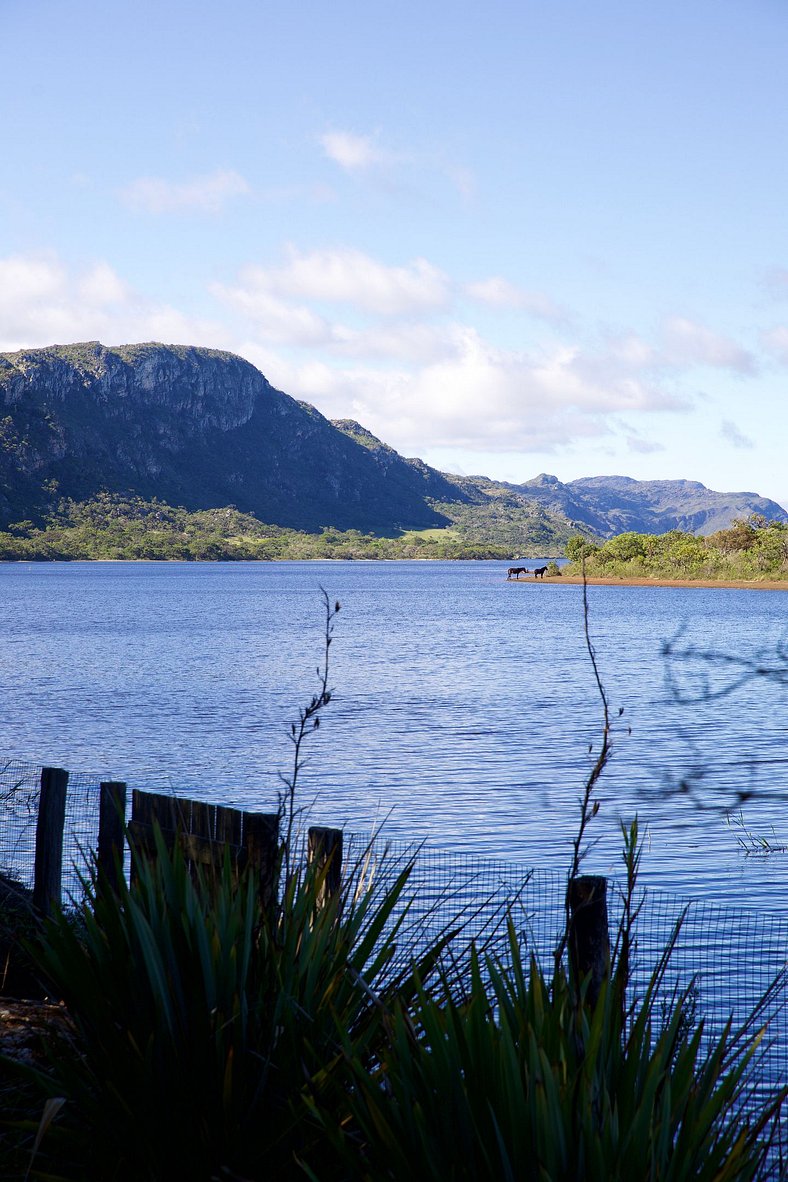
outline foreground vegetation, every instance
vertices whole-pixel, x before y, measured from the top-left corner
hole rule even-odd
[[[566,554],[572,561],[564,572],[569,575],[581,574],[583,559],[588,577],[650,578],[743,581],[788,580],[788,525],[754,516],[746,520],[736,520],[730,528],[705,537],[674,531],[661,535],[623,533],[599,545],[577,536],[567,543]]]
[[[553,516],[539,509],[508,503],[506,498],[478,505],[435,505],[452,523],[444,528],[402,532],[396,536],[379,536],[354,530],[341,531],[328,527],[315,534],[267,524],[232,507],[191,511],[158,501],[103,493],[86,502],[62,501],[57,513],[39,526],[30,521],[16,523],[0,534],[0,560],[183,560],[372,559],[508,559],[512,553],[537,555],[561,549],[573,531],[567,524],[559,529]]]
[[[628,1004],[628,965],[633,935],[636,834],[627,835],[628,892],[612,970],[595,1003],[560,956],[549,973],[533,959],[510,923],[505,939],[483,949],[465,948],[461,932],[442,934],[417,950],[409,936],[405,900],[409,870],[371,878],[364,858],[347,874],[340,894],[324,899],[324,871],[297,869],[284,884],[279,907],[265,907],[253,874],[234,875],[228,859],[218,874],[194,873],[160,841],[157,860],[143,865],[135,885],[95,877],[79,914],[55,916],[31,947],[51,994],[65,1001],[72,1025],[52,1033],[44,1069],[4,1065],[3,1177],[21,1177],[32,1160],[31,1179],[127,1180],[304,1178],[315,1182],[429,1179],[492,1180],[532,1177],[549,1182],[616,1182],[755,1179],[764,1175],[767,1134],[783,1097],[779,1095],[745,1118],[739,1104],[757,1042],[755,1029],[726,1033],[708,1046],[694,1020],[691,993],[661,994],[669,948],[640,1001]]]

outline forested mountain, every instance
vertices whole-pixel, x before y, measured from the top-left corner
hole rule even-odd
[[[733,518],[758,513],[771,520],[788,520],[781,507],[752,493],[720,494],[691,481],[641,482],[621,477],[592,477],[565,483],[545,474],[520,485],[441,473],[418,459],[406,459],[353,420],[329,421],[311,406],[273,388],[257,368],[233,354],[202,348],[151,343],[110,347],[90,342],[0,355],[0,527],[27,521],[39,526],[70,504],[90,502],[103,492],[201,511],[231,506],[270,525],[314,532],[324,528],[397,536],[405,531],[446,530],[453,540],[477,547],[492,544],[517,552],[559,553],[573,531],[607,537],[629,530],[657,533],[676,528],[706,533],[728,526]]]
[[[46,516],[61,498],[84,501],[102,490],[136,494],[197,510],[233,505],[267,522],[308,530],[327,526],[382,531],[446,525],[447,519],[428,504],[429,497],[464,502],[468,496],[425,465],[386,462],[348,434],[337,429],[314,408],[274,389],[254,366],[231,354],[201,348],[144,344],[108,348],[94,342],[0,355],[0,523]]]

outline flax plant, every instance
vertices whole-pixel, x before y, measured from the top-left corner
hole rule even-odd
[[[554,963],[550,978],[523,946],[510,922],[508,957],[473,956],[469,983],[460,999],[448,988],[442,998],[434,988],[419,990],[414,1004],[394,1003],[388,1020],[386,1045],[372,1071],[356,1057],[351,1039],[345,1039],[345,1053],[352,1084],[348,1091],[348,1115],[341,1124],[330,1124],[331,1113],[312,1110],[325,1123],[347,1182],[408,1182],[414,1176],[436,1182],[495,1182],[528,1179],[547,1182],[740,1182],[767,1176],[769,1137],[785,1095],[784,1089],[748,1115],[743,1105],[760,1039],[759,1023],[774,998],[775,985],[749,1020],[735,1031],[729,1023],[717,1038],[706,1039],[702,1022],[695,1023],[693,985],[665,1001],[665,977],[682,922],[680,918],[640,1000],[627,1008],[632,911],[626,906],[611,974],[593,1007],[583,1003],[562,962]],[[637,827],[624,834],[630,900],[637,866]]]
[[[39,951],[39,964],[73,1019],[73,1033],[50,1044],[49,1069],[36,1077],[46,1095],[67,1098],[58,1126],[47,1137],[37,1160],[43,1177],[98,1179],[250,1178],[303,1176],[298,1162],[317,1152],[324,1135],[307,1106],[334,1107],[343,1064],[342,1039],[351,1039],[358,1062],[373,1061],[382,1037],[382,1020],[393,995],[405,1001],[414,995],[416,977],[429,976],[441,944],[404,970],[391,967],[407,909],[395,915],[411,868],[408,864],[387,885],[360,884],[350,875],[341,894],[321,904],[324,870],[305,868],[292,874],[279,908],[264,909],[253,874],[236,879],[228,859],[218,877],[191,873],[179,852],[168,853],[160,836],[157,859],[142,863],[133,886],[93,876],[78,925],[61,914],[49,924]]]

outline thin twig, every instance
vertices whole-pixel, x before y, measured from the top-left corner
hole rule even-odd
[[[320,713],[331,700],[333,691],[329,687],[329,652],[333,637],[333,622],[341,606],[338,600],[332,605],[326,590],[321,586],[320,591],[324,609],[324,649],[322,666],[317,666],[318,690],[305,707],[300,708],[297,722],[291,723],[290,740],[293,746],[293,763],[290,775],[278,774],[284,789],[280,790],[278,810],[280,819],[286,817],[286,828],[283,846],[283,857],[285,881],[290,881],[293,836],[296,818],[300,810],[296,810],[296,799],[299,776],[305,762],[303,748],[306,741],[320,726]]]
[[[602,708],[602,740],[599,752],[585,784],[580,803],[580,820],[572,845],[572,858],[567,882],[573,881],[578,875],[581,863],[586,851],[583,844],[589,823],[599,810],[600,801],[594,798],[594,791],[611,755],[611,726],[609,702],[601,677],[594,647],[590,634],[588,592],[585,559],[584,555],[582,561],[584,638]],[[570,912],[569,893],[567,889],[565,900],[565,917],[564,930],[554,955],[556,968],[560,962],[568,945],[571,916]]]

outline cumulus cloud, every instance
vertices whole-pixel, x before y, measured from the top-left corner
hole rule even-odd
[[[251,192],[250,186],[240,174],[232,170],[219,170],[181,182],[174,182],[160,177],[140,177],[121,191],[121,197],[128,206],[139,211],[152,214],[162,214],[189,211],[212,214],[218,214],[228,201]]]
[[[97,307],[121,304],[126,302],[131,296],[130,290],[108,263],[99,261],[77,280],[77,291],[82,300],[89,306]]]
[[[537,355],[494,347],[469,326],[453,325],[446,335],[444,353],[423,364],[380,367],[367,363],[348,365],[335,353],[333,362],[312,360],[301,363],[257,354],[254,358],[273,383],[317,405],[329,417],[356,417],[383,438],[410,453],[416,447],[458,447],[489,451],[555,450],[568,443],[615,434],[615,416],[645,410],[680,409],[679,400],[639,381],[612,358],[607,370],[586,365],[580,350],[563,348]]]
[[[739,429],[735,423],[730,420],[724,420],[721,424],[719,435],[734,447],[738,449],[753,449],[755,445],[752,439],[747,436]]]
[[[267,342],[304,347],[328,346],[335,337],[336,330],[326,319],[306,306],[280,300],[251,272],[240,285],[231,286],[215,283],[210,290],[223,303],[240,312],[252,322],[258,335]]]
[[[69,269],[54,255],[40,256],[12,256],[0,259],[0,350],[7,351],[85,340],[99,340],[110,343],[157,339],[172,343],[222,344],[223,329],[217,324],[188,317],[170,306],[145,299],[134,293],[106,261],[100,261],[81,269]]]
[[[665,362],[684,367],[698,365],[730,370],[746,375],[755,373],[756,365],[753,355],[728,338],[718,334],[703,325],[683,317],[673,317],[667,320],[663,328],[662,347]]]
[[[392,267],[350,247],[301,253],[291,247],[280,264],[245,268],[232,283],[212,286],[215,297],[248,319],[256,343],[248,342],[244,354],[257,362],[275,385],[312,402],[332,417],[355,416],[396,446],[464,447],[491,450],[558,448],[573,441],[622,433],[616,417],[647,412],[685,412],[691,405],[675,383],[676,347],[668,358],[663,341],[659,347],[635,333],[609,334],[591,345],[549,343],[528,351],[496,346],[458,315],[465,299],[532,313],[535,306],[547,320],[559,314],[547,295],[539,299],[498,275],[462,285],[423,258]],[[703,343],[707,356],[717,338],[692,336],[693,357]],[[634,450],[646,451],[656,447],[628,428]],[[689,352],[687,330],[681,344]]]
[[[404,265],[388,266],[355,249],[341,248],[301,253],[290,247],[285,262],[279,266],[246,268],[239,277],[239,283],[233,288],[223,287],[224,296],[252,301],[261,294],[288,299],[314,300],[323,303],[348,305],[361,312],[385,316],[401,316],[445,306],[450,299],[451,287],[447,275],[421,257]]]
[[[3,316],[14,315],[14,310],[56,296],[62,287],[65,275],[64,271],[54,258],[48,257],[10,256],[0,260],[0,306]]]
[[[251,359],[279,389],[312,402],[331,417],[355,417],[388,442],[408,453],[439,447],[491,452],[557,451],[586,441],[625,438],[633,452],[659,449],[639,427],[643,414],[687,412],[692,405],[681,389],[682,370],[701,363],[748,371],[735,346],[703,327],[677,320],[653,341],[636,333],[579,334],[571,344],[547,334],[541,344],[520,349],[494,342],[462,317],[469,297],[493,305],[527,309],[520,289],[498,276],[463,286],[424,258],[391,266],[351,248],[301,253],[291,249],[277,265],[246,268],[230,282],[210,286],[219,314],[216,320],[196,320],[134,292],[105,259],[74,269],[53,256],[0,258],[0,349],[91,339],[112,343],[150,339],[227,347]],[[728,441],[740,447],[746,438],[731,423],[723,428]],[[771,342],[788,350],[788,331]]]
[[[351,172],[365,170],[375,166],[387,163],[394,159],[393,155],[380,148],[374,137],[346,131],[330,131],[319,137],[325,155],[344,169]]]

